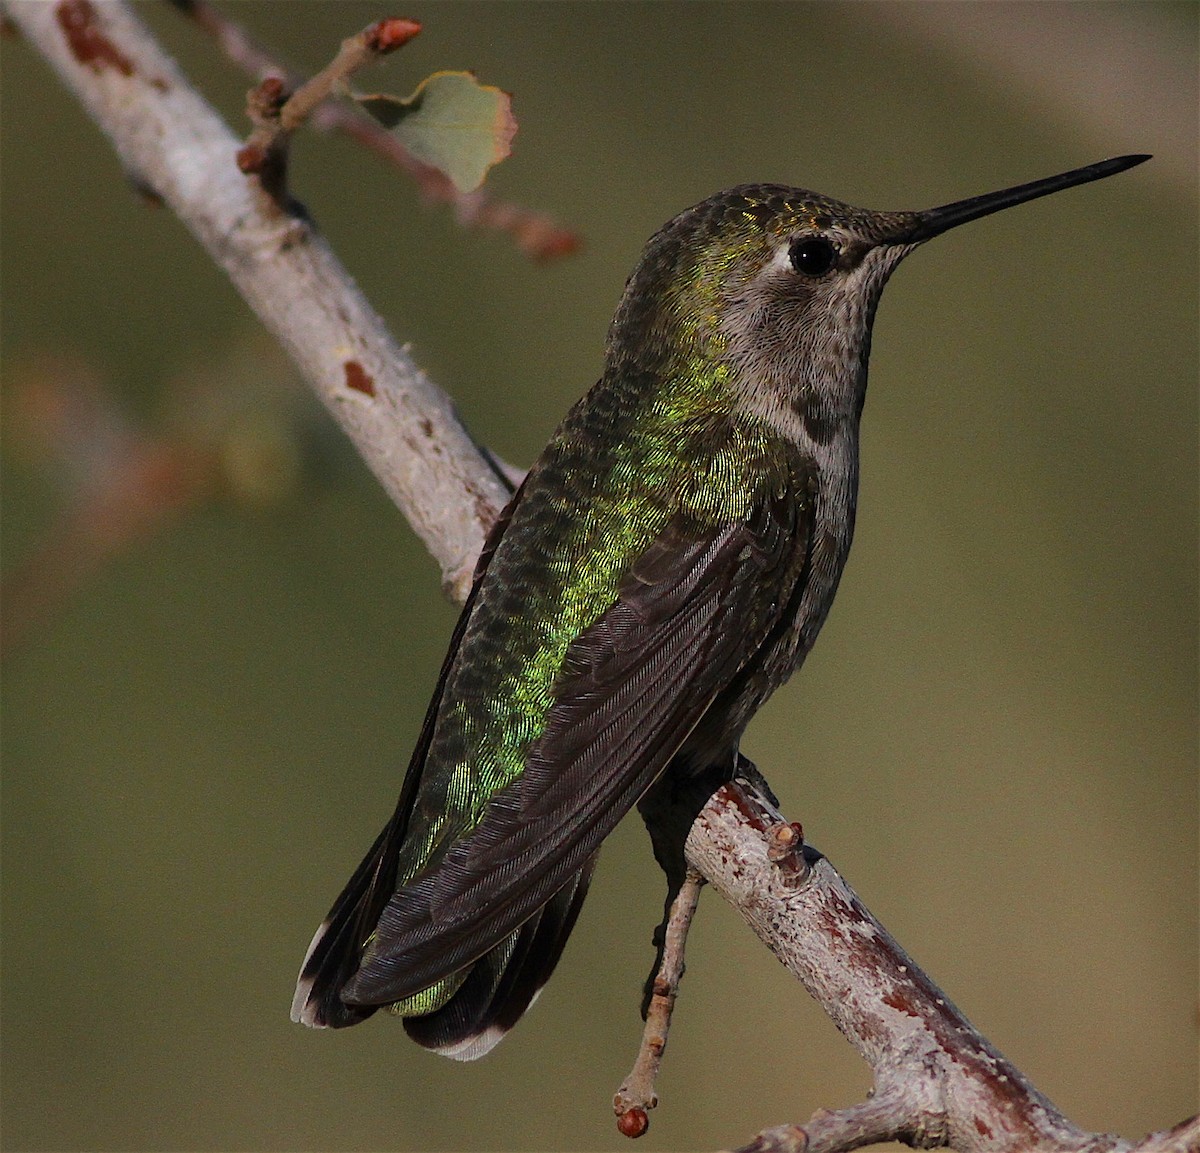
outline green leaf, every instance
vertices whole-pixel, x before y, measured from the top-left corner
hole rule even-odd
[[[414,157],[442,171],[463,193],[480,187],[490,167],[509,156],[517,125],[511,111],[511,96],[496,87],[480,84],[471,72],[442,70],[426,78],[407,100],[384,94],[354,97],[366,110],[395,135]]]

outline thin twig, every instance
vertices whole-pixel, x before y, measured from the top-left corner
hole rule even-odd
[[[248,94],[248,114],[254,126],[246,145],[238,152],[238,166],[245,173],[258,175],[264,187],[278,204],[285,204],[287,153],[292,134],[306,123],[319,106],[346,86],[353,75],[379,58],[396,50],[418,34],[422,27],[412,20],[382,19],[343,41],[335,58],[323,69],[289,93],[283,79],[270,75]]]
[[[44,401],[58,428],[44,430],[48,441],[71,458],[61,463],[75,475],[64,506],[35,546],[4,576],[0,591],[0,657],[8,659],[14,647],[45,625],[47,618],[107,562],[140,539],[178,519],[210,494],[217,468],[214,454],[183,440],[153,435],[126,422],[99,387],[64,379],[51,397],[45,391],[55,385],[43,379],[30,387],[41,388],[42,396],[6,396],[10,413],[14,402],[19,410]]]
[[[697,907],[704,878],[694,871],[689,871],[672,904],[664,929],[663,949],[657,972],[654,976],[640,1048],[633,1067],[614,1097],[613,1107],[618,1119],[618,1128],[626,1137],[640,1137],[648,1127],[647,1112],[658,1105],[655,1084],[668,1039],[672,1014],[683,974],[686,939]]]
[[[354,74],[381,57],[395,51],[420,33],[421,24],[397,17],[378,21],[343,41],[334,60],[295,91],[280,112],[281,127],[286,132],[293,132],[303,124],[317,107],[347,83]]]
[[[49,525],[13,560],[11,548],[0,582],[0,660],[7,660],[23,641],[41,635],[68,600],[110,561],[180,521],[203,504],[219,501],[248,512],[281,505],[297,490],[306,466],[328,441],[311,435],[319,415],[276,342],[259,331],[201,366],[190,363],[164,381],[152,419],[133,414],[98,368],[77,355],[48,352],[6,365],[3,399],[6,449],[56,494]]]
[[[356,108],[340,101],[328,100],[311,109],[311,125],[318,130],[345,134],[410,176],[427,202],[450,204],[459,223],[465,227],[508,233],[523,253],[535,260],[544,261],[576,253],[582,245],[580,236],[545,214],[494,197],[485,187],[469,193],[460,192],[444,174],[412,156],[398,138]],[[296,89],[304,79],[281,63],[236,22],[207,0],[168,0],[192,18],[201,29],[211,36],[231,61],[259,82],[272,77],[282,81],[285,89]]]

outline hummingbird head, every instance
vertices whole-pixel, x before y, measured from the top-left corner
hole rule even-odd
[[[842,421],[858,418],[863,403],[872,322],[883,287],[900,261],[922,243],[951,228],[1011,206],[1130,168],[1149,157],[1127,155],[1035,182],[919,212],[881,212],[857,208],[811,191],[774,184],[742,185],[717,194],[675,217],[652,238],[628,283],[608,337],[609,368],[643,370],[692,380],[793,433],[800,423],[810,438],[825,441]]]

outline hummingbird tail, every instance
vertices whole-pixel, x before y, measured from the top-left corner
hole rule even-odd
[[[567,884],[515,932],[473,963],[466,978],[446,1004],[432,1013],[404,1018],[404,1027],[409,1036],[423,1047],[458,1061],[475,1060],[489,1052],[509,1031],[533,1003],[554,970],[584,901],[596,859],[595,853]]]
[[[339,996],[340,989],[358,968],[362,953],[361,929],[364,919],[364,905],[372,899],[373,885],[381,862],[386,856],[386,844],[391,828],[390,823],[383,830],[316,932],[303,961],[291,1010],[291,1020],[316,1028],[340,1028],[359,1023],[375,1012],[376,1006],[347,1005]]]
[[[597,854],[593,855],[573,878],[521,927],[467,967],[467,974],[448,1001],[433,1012],[404,1018],[406,1033],[421,1046],[457,1060],[475,1060],[490,1051],[508,1032],[532,1004],[554,970],[586,896]],[[362,957],[363,902],[369,902],[388,831],[386,827],[314,936],[301,969],[291,1012],[292,1020],[316,1028],[343,1028],[360,1022],[387,1005],[357,1005],[344,1002],[339,991],[356,972]]]

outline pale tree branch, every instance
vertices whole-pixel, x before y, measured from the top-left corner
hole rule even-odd
[[[701,812],[687,839],[688,861],[736,908],[758,936],[805,986],[873,1070],[874,1091],[870,1101],[836,1112],[822,1110],[802,1126],[788,1126],[762,1133],[742,1153],[833,1153],[893,1139],[921,1148],[944,1146],[964,1151],[1072,1150],[1082,1153],[1195,1153],[1200,1147],[1200,1117],[1137,1142],[1085,1131],[1072,1124],[974,1027],[873,916],[828,860],[810,848],[795,844],[803,866],[780,851],[781,830],[790,828],[752,771],[715,793]]]
[[[189,84],[124,3],[63,0],[58,3],[7,3],[2,10],[55,69],[113,143],[132,176],[159,196],[189,228],[294,360],[439,563],[448,592],[461,602],[485,533],[506,500],[510,487],[496,463],[471,440],[449,401],[393,339],[311,223],[285,212],[235,162],[241,143]],[[1200,1148],[1200,1122],[1196,1118],[1139,1142],[1083,1131],[1069,1122],[958,1011],[866,909],[834,869],[780,816],[753,767],[746,763],[739,779],[700,802],[686,842],[687,864],[735,906],[762,940],[802,982],[873,1069],[875,1088],[868,1102],[759,1135],[747,1149],[831,1153],[893,1138],[920,1147],[949,1146],[963,1151],[1076,1150],[1091,1153],[1196,1153]],[[679,972],[663,974],[662,998],[673,998]],[[665,1041],[665,1017],[647,1032],[651,1046]],[[639,1075],[637,1091],[652,1105],[652,1078]],[[681,961],[682,942],[669,938],[666,954]],[[683,895],[680,912],[688,915],[695,891]]]
[[[171,208],[233,282],[246,301],[287,351],[441,567],[444,586],[461,602],[486,531],[508,498],[509,487],[462,426],[447,395],[433,384],[387,330],[323,238],[308,221],[283,212],[235,162],[242,145],[125,4],[66,0],[61,3],[11,3],[5,13],[57,72],[113,143],[130,176]]]

